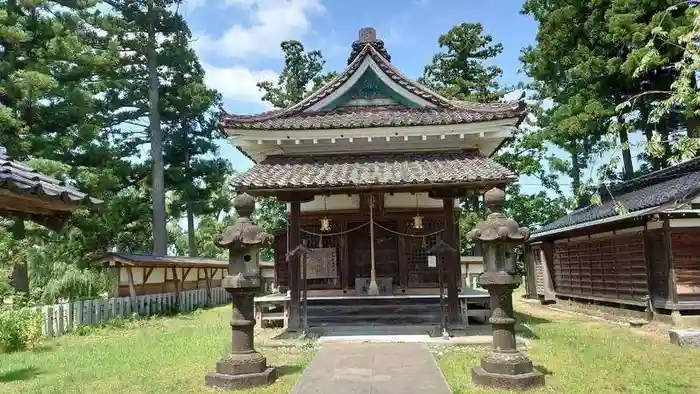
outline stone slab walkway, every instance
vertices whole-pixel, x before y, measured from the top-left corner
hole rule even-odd
[[[451,391],[426,343],[325,343],[312,360],[304,372],[298,384],[292,389],[291,394],[363,394],[367,393],[378,394],[449,394]]]

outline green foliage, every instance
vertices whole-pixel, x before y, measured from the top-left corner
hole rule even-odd
[[[696,76],[697,68],[698,9],[686,1],[650,0],[641,3],[624,0],[596,0],[574,3],[558,0],[527,0],[523,6],[523,13],[531,15],[539,24],[536,45],[524,49],[521,58],[525,72],[534,80],[530,86],[541,100],[549,100],[554,104],[537,112],[537,126],[544,131],[551,143],[569,153],[570,158],[555,158],[549,163],[553,169],[572,178],[572,192],[579,197],[594,187],[591,183],[629,179],[641,173],[634,169],[629,135],[642,132],[646,141],[639,158],[643,162],[638,170],[647,171],[656,170],[673,163],[677,158],[693,156],[698,150],[697,142],[689,142],[698,126]],[[593,167],[594,161],[603,158],[609,164],[597,174],[597,180],[587,180],[584,171]]]
[[[285,57],[285,65],[276,84],[266,81],[258,83],[258,88],[264,92],[262,99],[271,103],[277,108],[287,108],[296,104],[334,78],[337,74],[333,72],[326,74],[321,74],[325,63],[319,50],[304,53],[304,45],[297,41],[282,41],[281,47]],[[286,205],[273,198],[259,199],[254,219],[265,231],[271,234],[286,230],[287,216]],[[268,260],[273,258],[273,249],[264,249],[262,253],[262,258]]]
[[[148,99],[148,81],[149,17],[147,0],[131,1],[112,0],[92,2],[29,1],[0,0],[0,143],[11,157],[21,160],[28,159],[35,168],[104,201],[104,207],[98,212],[76,211],[60,236],[40,227],[27,223],[25,232],[19,237],[13,233],[14,221],[0,222],[0,270],[26,273],[31,302],[46,302],[95,296],[108,290],[107,277],[89,267],[89,262],[111,249],[138,253],[151,252],[153,232],[152,226],[151,163],[142,156],[142,148],[151,139],[144,119],[151,114]],[[229,203],[223,185],[230,171],[228,163],[216,156],[215,140],[219,137],[215,126],[220,95],[203,85],[203,71],[189,45],[191,34],[174,1],[155,0],[153,15],[158,36],[158,58],[161,98],[158,113],[164,124],[165,148],[168,163],[167,184],[171,196],[170,219],[177,220],[185,210],[197,214],[216,214]]]
[[[320,74],[325,63],[319,50],[306,52],[302,43],[294,40],[281,42],[281,47],[284,54],[285,64],[276,84],[269,81],[264,81],[257,84],[258,88],[264,92],[262,100],[267,101],[277,108],[288,108],[299,102],[312,92],[318,89],[335,76],[334,72],[324,75]],[[310,90],[308,84],[313,84]]]
[[[42,338],[43,317],[40,312],[34,311],[29,308],[24,307],[22,308],[0,308],[0,353],[7,353],[24,350],[30,350],[36,347],[40,342]]]
[[[496,57],[504,50],[501,43],[492,44],[493,38],[489,35],[483,35],[483,27],[481,23],[463,23],[453,27],[445,34],[440,36],[438,41],[440,48],[445,50],[434,56],[431,64],[425,67],[424,74],[420,81],[446,96],[453,99],[480,102],[491,102],[496,101],[502,97],[497,79],[502,75],[502,71],[499,67],[492,65],[485,65],[484,61]]]

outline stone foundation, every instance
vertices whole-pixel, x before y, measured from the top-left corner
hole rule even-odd
[[[210,387],[227,390],[236,390],[272,384],[277,379],[277,373],[275,368],[270,367],[259,373],[255,373],[238,375],[229,375],[216,372],[211,372],[205,376],[205,384]]]
[[[277,374],[275,368],[267,366],[265,357],[256,352],[256,353],[244,355],[232,354],[227,358],[217,361],[216,366],[216,372],[212,372],[206,375],[205,380],[206,385],[212,387],[230,390],[247,388],[270,384],[276,380]]]
[[[682,347],[693,347],[700,348],[700,330],[670,330],[669,333],[671,343]]]
[[[472,380],[473,384],[490,388],[499,388],[511,390],[518,389],[523,390],[543,386],[545,383],[544,375],[537,371],[515,375],[507,375],[487,372],[481,367],[476,367],[472,369]]]

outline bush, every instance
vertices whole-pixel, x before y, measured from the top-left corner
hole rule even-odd
[[[22,350],[31,349],[37,346],[41,340],[43,335],[42,330],[43,322],[43,318],[40,312],[34,311],[28,308],[12,308],[8,309],[0,310],[0,353],[7,353]]]

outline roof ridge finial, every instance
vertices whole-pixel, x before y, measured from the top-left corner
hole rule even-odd
[[[384,58],[388,61],[391,61],[391,57],[386,50],[384,46],[384,42],[380,39],[377,38],[377,34],[375,28],[371,27],[364,27],[359,30],[358,36],[358,40],[354,41],[352,45],[352,50],[349,58],[348,59],[348,65],[352,63],[366,45],[370,45]]]

